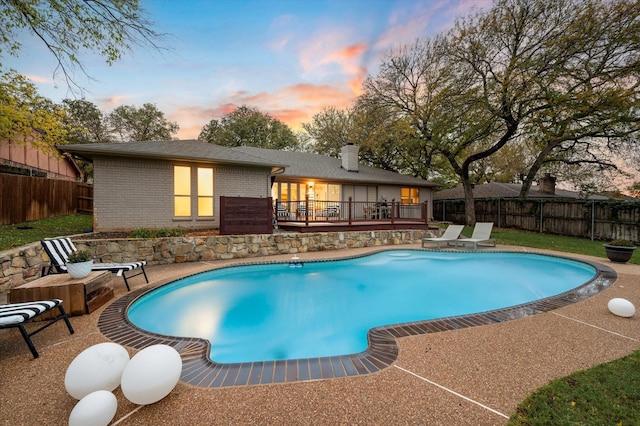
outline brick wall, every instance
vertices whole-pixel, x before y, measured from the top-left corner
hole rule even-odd
[[[95,158],[94,163],[94,228],[95,232],[129,231],[141,228],[152,229],[173,228],[196,229],[208,229],[219,228],[219,196],[270,197],[269,177],[270,170],[266,168],[234,167],[228,166],[214,166],[214,217],[210,219],[190,217],[176,219],[173,215],[173,162],[159,161],[102,158]],[[192,181],[192,194],[197,194],[197,183],[194,177]],[[178,163],[182,165],[196,167],[203,164]]]

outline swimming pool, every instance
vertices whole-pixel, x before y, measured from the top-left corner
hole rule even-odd
[[[306,262],[302,268],[292,268],[286,263],[280,263],[223,268],[187,277],[160,287],[141,296],[130,305],[127,311],[128,320],[141,329],[162,335],[204,338],[210,342],[210,359],[217,363],[241,363],[333,357],[361,353],[370,345],[371,329],[401,324],[474,314],[523,305],[570,291],[594,279],[598,271],[592,265],[574,260],[544,255],[516,253],[435,252],[420,250],[391,250],[356,258],[326,262]]]

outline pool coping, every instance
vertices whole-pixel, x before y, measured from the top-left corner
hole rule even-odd
[[[131,323],[126,316],[127,309],[137,298],[150,291],[176,280],[164,280],[131,292],[116,300],[103,311],[98,321],[98,328],[108,339],[125,346],[140,349],[156,344],[164,344],[174,347],[179,353],[183,362],[181,381],[198,387],[213,388],[298,382],[372,374],[385,369],[393,364],[398,356],[397,338],[493,324],[530,316],[560,308],[586,299],[608,288],[617,278],[617,273],[611,267],[592,261],[575,259],[570,257],[538,253],[531,254],[571,260],[588,264],[596,269],[595,277],[581,286],[554,296],[523,304],[479,313],[377,327],[368,331],[369,346],[365,351],[355,354],[326,357],[286,360],[232,363],[217,363],[208,358],[210,343],[204,339],[167,336],[140,329]],[[304,259],[305,263],[352,259],[390,250],[386,248],[360,255],[338,257],[330,259]],[[260,264],[287,264],[287,261],[257,262],[242,262],[237,264],[211,268],[210,270]],[[459,253],[523,253],[512,251],[495,251],[485,252],[455,250]],[[451,250],[438,250],[413,248],[408,250],[443,252]]]

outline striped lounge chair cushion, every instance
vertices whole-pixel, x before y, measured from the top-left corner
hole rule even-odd
[[[50,258],[54,267],[60,272],[67,272],[66,262],[69,255],[78,250],[70,238],[60,238],[41,241]],[[124,272],[128,272],[146,265],[146,261],[135,261],[131,262],[117,263],[112,262],[106,263],[101,263],[93,262],[92,271],[106,271],[115,272],[117,276],[122,276]]]
[[[19,303],[4,305],[0,305],[0,327],[5,326],[11,326],[26,322],[38,315],[43,313],[56,307],[62,303],[62,300],[56,299],[51,300]]]
[[[116,276],[122,276],[123,272],[131,271],[142,266],[146,265],[146,261],[134,261],[136,262],[118,263],[94,263],[92,267],[92,271],[105,271],[116,272]]]

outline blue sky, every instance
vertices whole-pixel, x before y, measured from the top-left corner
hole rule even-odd
[[[347,108],[360,93],[362,80],[368,75],[375,75],[382,58],[392,49],[450,28],[456,17],[467,15],[476,7],[490,7],[490,0],[235,0],[141,0],[140,4],[158,32],[168,34],[161,44],[169,50],[162,52],[136,47],[111,67],[103,59],[85,51],[80,56],[91,79],[76,71],[75,79],[85,90],[83,96],[107,113],[119,105],[141,105],[152,102],[172,121],[178,122],[181,128],[176,137],[182,139],[196,139],[203,125],[214,119],[219,119],[240,105],[248,105],[284,122],[296,130],[325,107]],[[25,35],[19,58],[3,58],[3,67],[15,69],[30,78],[36,85],[40,93],[55,102],[74,97],[62,79],[54,79],[55,62],[37,39]]]

